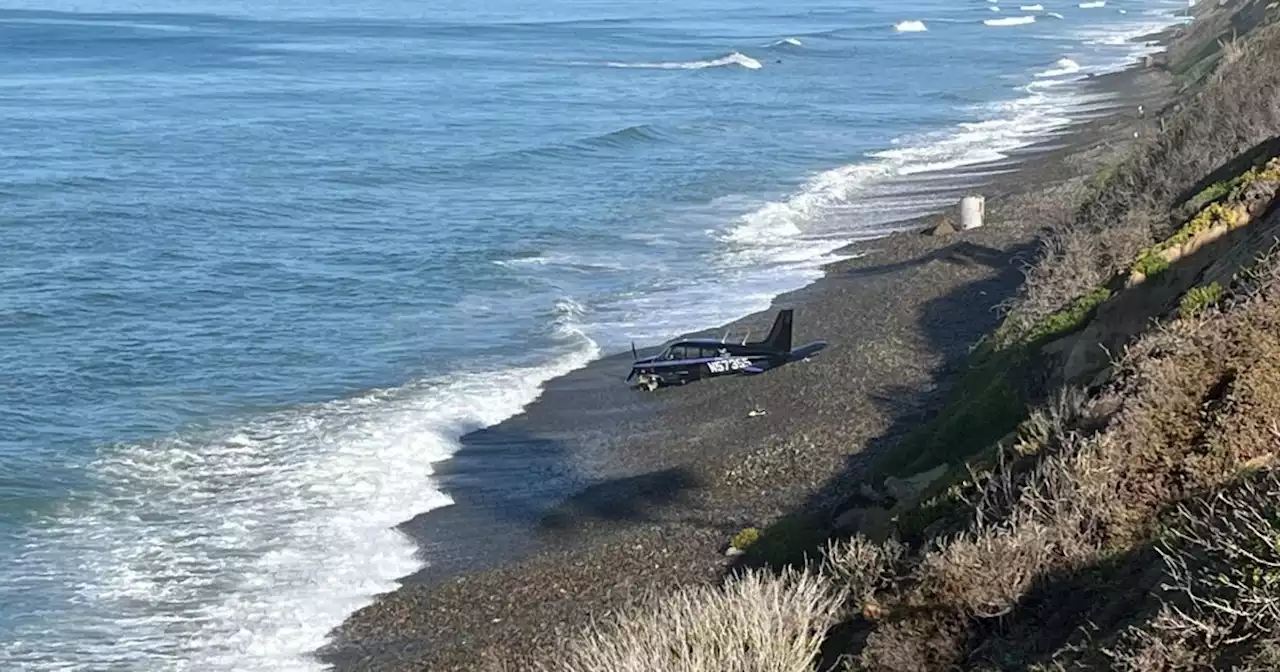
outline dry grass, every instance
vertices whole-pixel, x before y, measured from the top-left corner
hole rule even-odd
[[[1160,532],[1162,512],[1173,504],[1225,486],[1244,464],[1279,450],[1269,425],[1280,413],[1280,265],[1274,257],[1236,287],[1220,311],[1191,315],[1155,329],[1121,354],[1108,387],[1087,401],[1078,395],[1023,422],[1011,457],[999,449],[1000,464],[953,489],[970,519],[967,528],[950,538],[934,539],[900,589],[900,596],[857,653],[861,669],[931,670],[1036,667],[1040,669],[1096,669],[1105,650],[1111,650],[1110,663],[1123,669],[1166,670],[1201,669],[1217,655],[1173,627],[1179,613],[1171,606],[1153,608],[1140,583],[1121,584],[1081,605],[1076,594],[1088,578],[1138,576],[1149,558],[1142,552]],[[1163,134],[1142,141],[1133,156],[1117,165],[1070,221],[1055,227],[1007,322],[1023,335],[1130,266],[1138,251],[1168,236],[1181,222],[1169,214],[1195,185],[1234,156],[1280,133],[1280,27],[1272,27],[1223,47],[1220,67],[1197,96],[1166,120]],[[1132,630],[1118,640],[1115,628],[1143,612],[1151,627]],[[1280,632],[1280,619],[1267,614],[1253,629]],[[1096,621],[1114,629],[1088,637],[1085,626]],[[1245,584],[1243,575],[1235,579],[1237,597]]]
[[[1266,510],[1280,522],[1279,487],[1219,497],[1217,509],[1185,514],[1178,540],[1182,555],[1169,551],[1173,583],[1217,596],[1196,598],[1226,614],[1248,610],[1248,616],[1206,618],[1198,612],[1154,608],[1140,587],[1122,584],[1097,596],[1097,604],[1076,605],[1079,577],[1129,574],[1149,562],[1141,552],[1160,534],[1163,512],[1175,504],[1221,488],[1237,477],[1242,467],[1280,452],[1280,285],[1280,257],[1262,261],[1229,311],[1167,324],[1141,338],[1121,360],[1113,382],[1093,399],[1072,392],[1028,420],[1012,453],[1034,462],[1032,469],[1008,460],[980,481],[965,501],[971,523],[961,534],[935,540],[917,562],[897,601],[884,605],[891,617],[879,622],[857,655],[862,669],[944,670],[960,664],[970,669],[1041,660],[1038,640],[1058,638],[1069,640],[1094,617],[1121,628],[1126,615],[1150,610],[1149,626],[1130,631],[1123,639],[1071,644],[1076,658],[1090,661],[1072,669],[1096,669],[1104,645],[1112,647],[1111,663],[1123,670],[1200,670],[1246,627],[1257,636],[1280,629],[1280,529],[1263,526]],[[1242,541],[1246,533],[1271,545],[1242,564]],[[1192,623],[1209,623],[1219,631],[1210,645],[1205,629],[1193,630]],[[1076,610],[1077,618],[1044,616]],[[1212,547],[1224,562],[1207,562]],[[1191,521],[1213,521],[1213,527],[1201,528]]]
[[[829,542],[825,554],[824,571],[841,584],[860,610],[881,590],[893,585],[898,577],[899,567],[908,549],[898,541],[891,539],[876,544],[860,534],[846,542]]]
[[[1230,44],[1220,67],[1204,88],[1162,120],[1163,131],[1143,139],[1131,155],[1111,170],[1105,185],[1081,207],[1069,223],[1056,227],[1048,237],[1038,262],[1029,270],[1025,288],[1013,305],[1012,324],[1024,330],[1104,282],[1131,262],[1142,248],[1168,236],[1181,222],[1167,215],[1200,180],[1242,152],[1280,134],[1280,25],[1270,25]]]
[[[826,632],[839,619],[845,593],[827,578],[815,573],[789,570],[778,576],[753,570],[723,586],[689,589],[655,601],[649,607],[596,628],[566,646],[558,662],[535,668],[543,671],[580,672],[800,672],[811,670]]]
[[[1280,628],[1280,507],[1280,477],[1272,471],[1259,478],[1247,479],[1240,485],[1202,499],[1193,506],[1178,506],[1179,524],[1160,548],[1172,589],[1180,599],[1170,603],[1168,622],[1162,625],[1186,638],[1197,637],[1212,646],[1227,642],[1259,638]],[[1278,424],[1275,435],[1280,444],[1280,428]]]
[[[954,669],[955,663],[963,658],[972,635],[971,624],[960,614],[939,610],[919,613],[911,617],[889,621],[871,633],[852,668],[861,672],[929,672]]]
[[[1119,646],[1107,651],[1119,668],[1126,670],[1186,670],[1216,667],[1225,659],[1247,660],[1241,670],[1274,670],[1280,661],[1280,573],[1280,509],[1275,505],[1280,494],[1280,474],[1268,471],[1247,476],[1232,486],[1198,499],[1194,504],[1177,506],[1176,523],[1159,548],[1166,568],[1165,603],[1150,622],[1126,631]]]

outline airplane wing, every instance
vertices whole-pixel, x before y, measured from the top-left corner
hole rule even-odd
[[[684,360],[669,360],[654,362],[650,362],[639,365],[645,368],[663,369],[664,368],[677,368],[693,366],[704,363],[709,360],[699,359],[686,359]]]
[[[819,340],[802,346],[791,351],[790,358],[793,361],[801,360],[816,354],[827,347],[827,342]]]

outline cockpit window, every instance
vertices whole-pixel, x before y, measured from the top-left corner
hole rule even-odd
[[[674,360],[695,359],[703,356],[700,348],[696,346],[682,345],[677,345],[669,348],[663,358],[667,360]]]

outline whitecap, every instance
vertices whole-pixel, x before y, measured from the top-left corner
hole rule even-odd
[[[1018,17],[1009,17],[994,19],[987,19],[982,22],[988,26],[1010,26],[1031,24],[1035,22],[1035,16],[1022,16]]]
[[[547,256],[534,256],[532,257],[522,257],[510,259],[492,261],[493,264],[506,268],[515,268],[525,266],[544,266],[551,262]]]
[[[1047,78],[1056,77],[1078,73],[1082,69],[1079,63],[1069,58],[1062,58],[1057,61],[1054,68],[1036,74],[1035,77],[1040,78]]]
[[[1096,8],[1100,8],[1106,6],[1106,0],[1092,0],[1094,1],[1083,2],[1078,4],[1078,7],[1083,9]]]
[[[928,30],[924,22],[916,20],[906,20],[895,24],[894,29],[898,32],[923,32]]]
[[[708,60],[677,62],[643,62],[639,63],[611,62],[607,63],[607,67],[622,68],[665,69],[700,69],[729,66],[737,66],[753,70],[762,68],[761,62],[739,52],[733,52],[725,56],[716,59]]]

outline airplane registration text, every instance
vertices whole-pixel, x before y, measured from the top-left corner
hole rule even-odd
[[[721,373],[740,370],[750,366],[750,360],[747,358],[729,358],[708,362],[707,365],[711,373]]]

